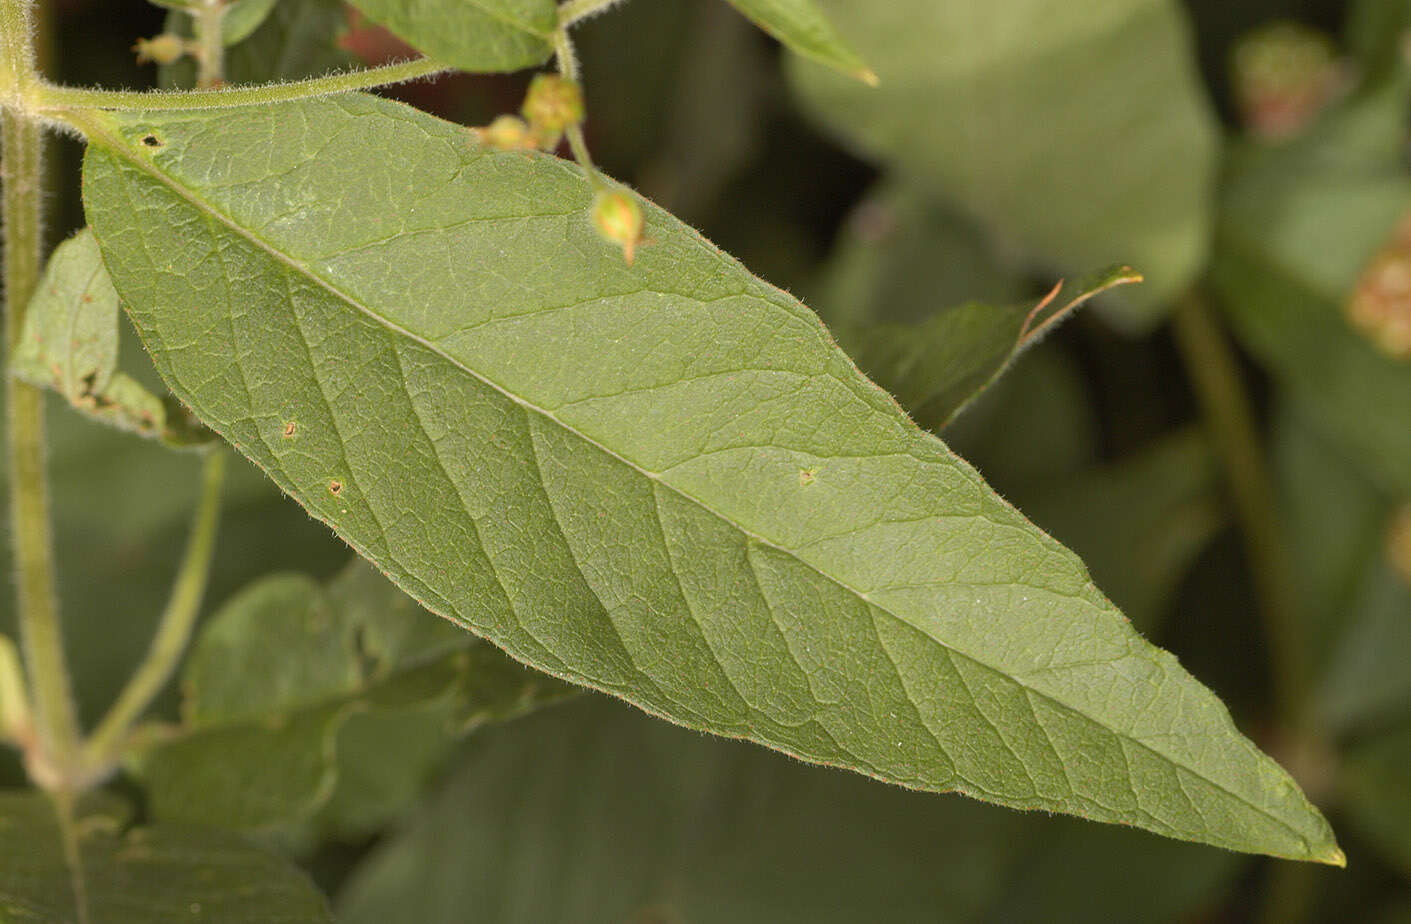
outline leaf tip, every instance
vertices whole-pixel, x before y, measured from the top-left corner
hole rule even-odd
[[[853,72],[853,76],[870,87],[877,88],[880,84],[880,79],[876,72],[865,66]]]
[[[1332,844],[1312,858],[1318,862],[1341,869],[1346,868],[1347,864],[1347,859],[1343,850],[1335,844]]]

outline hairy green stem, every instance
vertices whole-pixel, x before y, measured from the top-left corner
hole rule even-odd
[[[70,684],[57,599],[45,454],[44,395],[39,389],[5,375],[11,534],[16,575],[17,607],[36,726],[35,750],[26,757],[34,781],[50,789],[69,786],[77,765],[80,737]],[[5,327],[7,348],[17,342],[28,304],[39,282],[42,265],[42,209],[43,139],[40,123],[14,107],[10,98],[3,114],[3,187]],[[35,81],[32,9],[25,0],[7,0],[0,7],[0,78],[6,81],[6,91],[20,92]]]
[[[1192,292],[1185,297],[1174,316],[1175,339],[1224,470],[1243,534],[1270,649],[1276,710],[1285,731],[1301,731],[1306,712],[1307,666],[1296,611],[1294,575],[1276,494],[1259,440],[1250,403],[1245,392],[1234,352],[1201,292]]]
[[[590,183],[595,190],[602,190],[606,188],[606,184],[597,170],[590,153],[580,123],[567,127],[566,133],[573,155],[585,172]],[[565,78],[576,83],[581,83],[579,68],[576,54],[566,28],[562,26],[555,32],[554,39],[555,54],[560,73]]]
[[[426,57],[364,70],[351,71],[300,81],[193,91],[114,91],[64,87],[45,84],[34,86],[28,93],[29,103],[38,113],[64,120],[67,111],[89,109],[130,111],[201,110],[266,105],[371,88],[413,80],[445,72],[450,69]]]
[[[584,19],[606,11],[621,2],[621,0],[567,0],[558,7],[559,23],[566,28]]]
[[[101,776],[116,758],[134,724],[145,712],[173,675],[186,649],[195,626],[207,585],[216,545],[226,467],[226,453],[219,448],[207,452],[203,471],[202,494],[194,515],[190,534],[169,600],[146,657],[90,738],[85,748],[84,765],[94,776]]]
[[[223,37],[223,23],[227,6],[225,0],[205,0],[192,11],[196,41],[196,57],[198,65],[197,89],[214,89],[224,84],[224,67],[225,45]]]

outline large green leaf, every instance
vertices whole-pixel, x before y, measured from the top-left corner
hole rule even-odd
[[[1010,924],[1110,921],[1160,922],[1186,919],[1240,858],[1114,828],[1037,815],[1019,816],[965,802],[871,785],[850,775],[773,759],[758,750],[669,728],[595,697],[476,737],[445,787],[400,833],[384,842],[354,874],[339,901],[340,920],[353,924],[403,920],[434,924],[475,918],[505,924],[571,920],[580,924],[659,921],[723,924],[727,922],[1004,922]]]
[[[361,827],[410,796],[460,731],[486,720],[507,718],[559,698],[571,689],[518,665],[492,647],[430,615],[364,563],[356,561],[326,589],[306,576],[289,574],[265,578],[230,601],[204,628],[183,671],[183,724],[174,728],[155,726],[138,739],[130,764],[147,788],[156,817],[245,830],[288,829],[325,807],[340,788],[344,812],[325,819],[330,828]],[[371,749],[393,756],[391,768],[359,766]],[[351,725],[361,753],[349,755],[343,737]],[[344,813],[358,816],[359,825],[341,824]],[[375,729],[383,732],[374,743],[366,740]]]
[[[877,84],[877,76],[840,37],[813,0],[728,0],[742,13],[793,51],[871,85]]]
[[[976,302],[941,309],[921,325],[834,325],[833,331],[838,341],[864,372],[894,396],[924,426],[935,429],[946,425],[1002,374],[1015,358],[1093,297],[1115,287],[1141,281],[1142,277],[1128,267],[1114,267],[1089,276],[1059,298],[1062,283],[1037,305],[1025,304],[998,306]]]
[[[1411,178],[1404,166],[1407,102],[1411,81],[1405,75],[1326,118],[1304,138],[1276,149],[1251,147],[1237,152],[1221,215],[1211,275],[1234,328],[1250,351],[1284,384],[1314,422],[1333,437],[1390,490],[1411,494],[1411,366],[1382,354],[1344,318],[1343,305],[1367,262],[1389,241],[1400,217],[1411,207]]]
[[[1224,706],[1165,653],[1149,645],[1093,586],[1079,560],[1026,521],[853,367],[814,316],[656,208],[645,210],[654,244],[629,268],[585,219],[592,192],[578,168],[551,157],[471,149],[459,128],[386,100],[357,95],[253,111],[87,116],[86,207],[116,286],[171,388],[274,479],[424,604],[549,673],[620,696],[672,720],[919,788],[960,791],[1011,806],[1069,812],[1245,850],[1340,862],[1330,829],[1284,772],[1236,731]]]
[[[555,0],[350,0],[353,6],[409,43],[439,61],[465,71],[476,72],[512,71],[541,64],[552,52],[552,35],[558,24]]]
[[[1043,261],[1069,273],[1124,260],[1145,272],[1150,285],[1124,293],[1129,304],[1148,313],[1182,290],[1204,263],[1217,150],[1216,128],[1193,65],[1183,12],[1174,0],[1109,0],[1081,4],[1056,0],[997,0],[987,3],[939,2],[932,0],[819,0],[821,7],[877,69],[882,85],[875,91],[805,63],[792,68],[794,83],[810,111],[852,146],[918,180],[922,188],[959,204]]]
[[[177,920],[197,924],[308,924],[331,921],[324,901],[304,874],[281,859],[261,851],[230,834],[212,830],[165,826],[127,830],[124,810],[107,800],[97,800],[80,808],[69,833],[79,862],[75,868],[68,863],[61,817],[47,796],[36,793],[4,792],[0,794],[0,919],[17,924],[150,924]]]

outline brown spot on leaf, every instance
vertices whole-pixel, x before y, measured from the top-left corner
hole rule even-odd
[[[340,480],[335,479],[330,481],[329,488],[330,493],[335,496],[340,496],[344,486]]]
[[[297,433],[297,425],[296,421],[290,420],[283,427],[282,433],[285,438],[291,438]]]

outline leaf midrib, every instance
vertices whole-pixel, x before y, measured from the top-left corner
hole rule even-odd
[[[201,212],[261,250],[277,261],[391,332],[403,336],[527,411],[534,413],[594,447],[608,456],[708,513],[757,544],[775,550],[906,627],[922,634],[947,652],[966,659],[1035,696],[1102,729],[1120,741],[1128,741],[1175,768],[1191,774],[1284,828],[1302,843],[1311,856],[1313,846],[1308,837],[1286,821],[1215,780],[1137,738],[1122,733],[1093,716],[952,645],[870,599],[868,594],[822,571],[785,548],[731,520],[707,504],[556,417],[551,411],[540,407],[459,361],[425,338],[388,319],[323,278],[305,264],[284,253],[250,229],[243,228],[229,216],[147,160],[129,151],[122,139],[104,126],[84,126],[107,139],[107,150],[118,155],[164,185]],[[622,694],[602,687],[585,678],[573,677],[572,681],[621,698]],[[771,741],[768,746],[803,760],[812,759]],[[903,687],[901,692],[915,709],[917,705]],[[355,549],[360,545],[337,531]],[[662,717],[684,725],[668,715]],[[1031,587],[1039,592],[1048,588]]]

